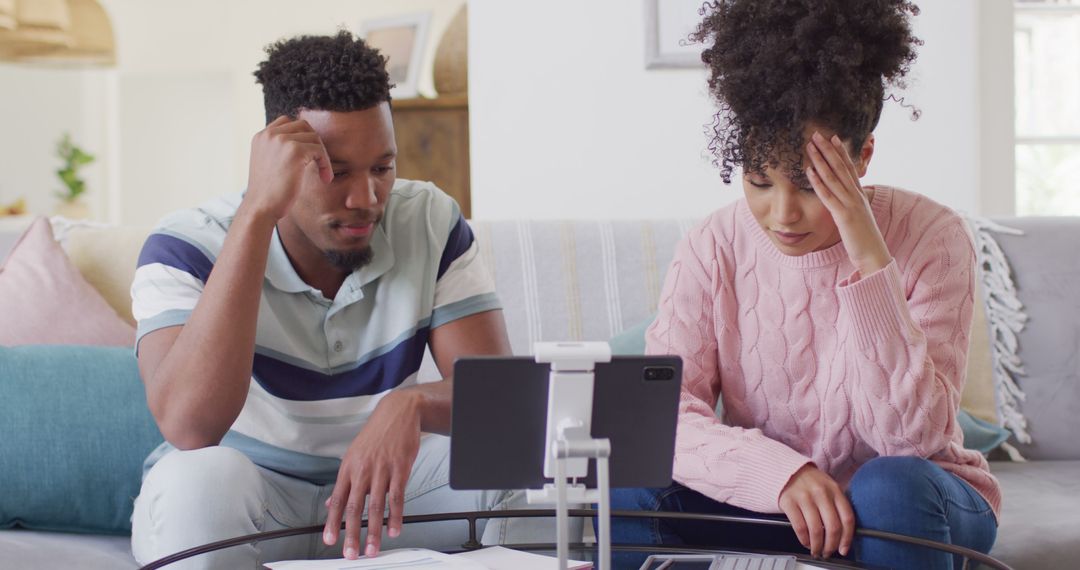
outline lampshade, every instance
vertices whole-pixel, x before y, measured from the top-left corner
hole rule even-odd
[[[16,28],[15,11],[15,0],[0,0],[0,30],[12,30]]]
[[[68,32],[70,28],[70,13],[66,0],[18,0],[14,2],[16,26],[14,30],[0,30],[0,57],[7,59],[20,55],[40,53],[70,46],[72,39]]]
[[[97,0],[67,0],[71,21],[69,33],[73,43],[69,46],[46,52],[26,54],[17,58],[20,62],[62,65],[113,65],[115,61],[115,47],[113,31],[108,15]]]

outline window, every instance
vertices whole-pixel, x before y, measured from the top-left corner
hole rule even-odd
[[[1015,0],[1014,26],[1016,215],[1080,215],[1080,0]]]

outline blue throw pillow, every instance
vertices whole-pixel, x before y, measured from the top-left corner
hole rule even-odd
[[[640,323],[629,328],[611,338],[609,342],[613,355],[644,355],[646,346],[645,335],[646,330],[652,323],[656,316],[651,316]]]
[[[982,420],[971,415],[966,411],[961,409],[958,415],[958,419],[964,438],[963,444],[965,448],[979,451],[985,456],[1002,444],[1011,436],[1011,432],[1007,429]]]
[[[1012,433],[1004,428],[974,417],[964,410],[960,410],[958,417],[959,424],[964,435],[964,447],[979,451],[985,455],[1006,441]],[[609,340],[613,355],[644,355],[646,345],[645,332],[655,319],[655,314],[642,322],[620,333]]]
[[[145,393],[131,347],[45,346],[0,347],[0,474],[0,529],[18,526],[31,529],[75,532],[129,534],[134,497],[140,492],[143,459],[163,440],[147,407]]]

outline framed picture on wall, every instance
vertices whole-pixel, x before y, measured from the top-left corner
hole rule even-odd
[[[646,69],[671,68],[690,68],[703,67],[701,60],[702,45],[690,42],[689,37],[703,17],[700,11],[703,5],[703,0],[644,0],[645,8]]]
[[[418,82],[430,20],[430,14],[425,12],[394,17],[361,21],[358,33],[368,45],[377,49],[387,58],[387,69],[394,87],[391,91],[391,96],[396,99],[412,98],[418,96]]]

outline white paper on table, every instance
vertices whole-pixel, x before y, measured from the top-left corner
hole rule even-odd
[[[465,558],[478,563],[491,570],[558,570],[558,558],[496,546],[478,550],[463,552],[452,556],[456,558]],[[568,560],[568,569],[573,570],[580,570],[592,568],[592,562]]]
[[[439,569],[462,570],[488,570],[487,567],[470,560],[453,556],[427,549],[396,549],[382,552],[374,558],[361,557],[355,560],[348,560],[343,558],[322,560],[298,560],[267,563],[265,567],[271,570],[382,570],[386,569],[401,570],[435,570]]]

